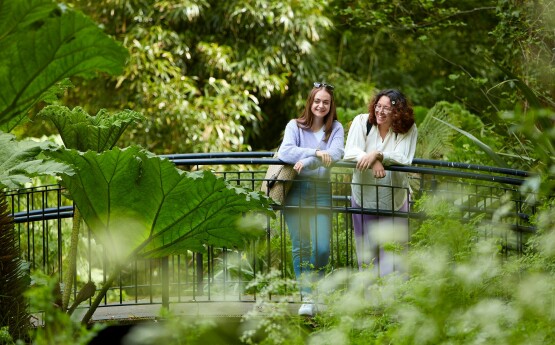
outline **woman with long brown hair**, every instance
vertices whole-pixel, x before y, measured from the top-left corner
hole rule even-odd
[[[331,198],[330,165],[342,158],[344,145],[344,129],[337,119],[332,85],[316,82],[310,93],[303,112],[299,118],[291,120],[286,127],[283,141],[278,151],[278,159],[293,165],[298,174],[285,201],[284,217],[291,236],[293,265],[296,277],[301,286],[301,295],[304,302],[299,309],[299,315],[313,316],[316,311],[311,295],[311,275],[322,276],[330,257],[331,216]]]

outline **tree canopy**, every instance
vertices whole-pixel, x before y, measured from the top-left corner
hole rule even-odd
[[[105,108],[115,110],[129,108],[144,114],[149,119],[122,138],[122,145],[139,144],[156,153],[260,150],[276,148],[286,122],[300,113],[306,96],[314,81],[323,80],[335,85],[340,119],[346,126],[353,116],[365,110],[368,101],[377,89],[395,87],[403,91],[415,105],[430,109],[440,100],[458,104],[482,120],[483,124],[499,135],[510,138],[508,125],[499,115],[504,111],[532,107],[555,108],[555,67],[552,48],[555,44],[553,0],[523,1],[519,0],[453,1],[416,0],[398,1],[309,0],[305,1],[265,0],[179,0],[135,0],[122,2],[117,0],[74,0],[69,4],[90,16],[129,51],[130,59],[122,76],[81,82],[67,93],[65,102],[73,106],[84,106],[90,114]],[[479,138],[482,128],[462,128]],[[509,152],[516,142],[499,149]]]

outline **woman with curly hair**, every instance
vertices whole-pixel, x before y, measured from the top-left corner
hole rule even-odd
[[[398,259],[393,246],[385,244],[384,238],[395,239],[404,244],[408,238],[408,218],[406,217],[409,207],[410,186],[406,172],[385,170],[384,166],[395,165],[410,165],[414,156],[417,139],[417,130],[414,119],[414,111],[406,98],[399,90],[387,89],[379,92],[369,103],[368,114],[358,114],[352,122],[346,141],[344,160],[356,161],[351,187],[351,203],[353,208],[360,210],[352,215],[356,242],[356,246],[359,269],[372,265],[377,275],[382,276],[400,269]]]

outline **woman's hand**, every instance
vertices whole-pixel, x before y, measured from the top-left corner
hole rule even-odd
[[[385,177],[386,175],[386,173],[383,165],[381,161],[377,160],[376,160],[372,167],[374,177],[380,179]]]
[[[325,167],[329,167],[331,165],[332,161],[331,155],[326,151],[317,150],[316,152],[316,156],[318,157],[322,160],[323,164]]]
[[[299,161],[294,165],[293,169],[297,171],[297,173],[300,173],[304,166],[302,162],[300,161]]]
[[[378,151],[373,151],[369,153],[368,153],[361,158],[357,163],[356,168],[362,171],[372,168],[374,162],[378,161],[377,159],[377,155]]]

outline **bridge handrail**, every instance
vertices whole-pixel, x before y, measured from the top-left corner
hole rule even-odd
[[[480,181],[486,181],[517,186],[522,185],[526,178],[520,178],[530,176],[528,172],[520,170],[453,162],[415,158],[410,166],[392,165],[384,167],[386,170],[407,172],[417,174],[462,178]],[[274,152],[215,152],[213,153],[193,153],[160,155],[160,157],[166,158],[178,165],[239,165],[243,164],[250,165],[260,165],[285,164],[274,156]],[[73,216],[73,206],[63,206],[59,208],[50,208],[13,213],[15,223],[63,218],[69,218]],[[341,160],[332,167],[355,168],[355,162]],[[484,173],[469,172],[461,170],[470,170],[479,171]],[[509,176],[491,175],[491,173],[505,174]],[[252,180],[262,181],[262,178]],[[450,170],[452,168],[460,170]]]
[[[525,180],[525,178],[531,176],[529,172],[515,169],[478,165],[473,164],[414,158],[411,166],[392,165],[385,167],[386,170],[416,173],[424,173],[445,176],[467,178],[484,181],[504,183],[514,185],[521,185]],[[161,155],[160,157],[167,158],[179,166],[188,165],[231,165],[235,164],[264,165],[285,164],[277,158],[273,158],[275,152],[216,152],[214,153],[201,153],[179,154]],[[503,176],[492,176],[492,175],[449,170],[440,170],[432,167],[450,168],[454,169],[469,170],[523,177],[523,178],[515,178]],[[354,168],[356,163],[342,160],[332,166],[339,167]],[[427,166],[431,166],[432,168],[421,167],[422,165]]]
[[[219,164],[217,159],[223,159],[221,164],[236,164],[226,159],[232,158],[235,159],[257,158],[262,159],[259,164],[262,164],[276,162],[280,164],[280,160],[274,159],[271,162],[268,158],[272,159],[275,153],[271,151],[263,152],[256,151],[254,152],[223,152],[201,153],[189,153],[158,155],[173,161],[179,164],[188,165],[193,159],[203,163],[197,165],[207,165],[206,160],[212,164]],[[527,171],[509,168],[479,165],[475,164],[428,159],[414,158],[412,162],[413,165],[426,165],[430,166],[451,168],[482,171],[525,177],[532,175]],[[257,164],[258,159],[254,159],[252,164]],[[340,161],[347,164],[352,162]],[[239,164],[247,164],[245,163],[236,163]],[[252,160],[244,160],[249,162]]]

